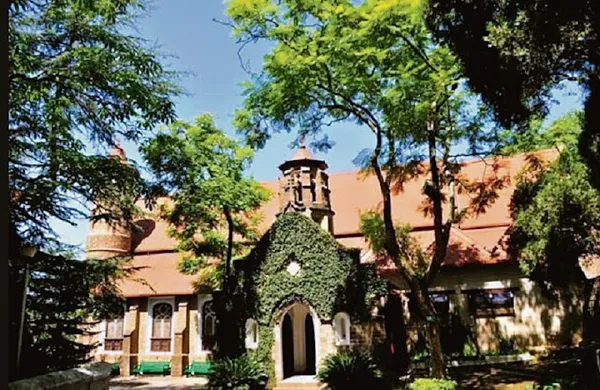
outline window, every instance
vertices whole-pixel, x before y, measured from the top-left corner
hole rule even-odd
[[[508,289],[500,289],[498,290],[479,290],[469,292],[469,307],[472,315],[473,315],[477,318],[484,317],[507,316],[514,316],[514,294],[512,290]]]
[[[445,291],[441,292],[430,292],[430,298],[432,303],[440,320],[442,327],[448,323],[450,316],[450,299],[449,299],[451,292]],[[411,294],[408,304],[409,311],[412,319],[413,315],[415,319],[421,318],[419,310],[415,299]]]
[[[202,349],[206,351],[212,350],[215,344],[216,338],[215,339],[216,331],[216,317],[213,306],[213,301],[208,301],[203,305],[202,316]]]
[[[351,326],[350,318],[348,314],[343,312],[335,315],[333,320],[334,332],[336,336],[336,345],[350,345],[350,324]]]
[[[122,310],[116,314],[112,317],[105,320],[104,339],[104,351],[122,351],[123,347],[123,338],[124,316],[124,311]]]
[[[432,302],[435,308],[437,314],[442,323],[447,323],[449,320],[450,310],[449,299],[449,295],[446,293],[432,293],[430,296]]]
[[[258,348],[258,323],[252,319],[247,319],[245,327],[246,333],[245,344],[247,349],[254,349]]]
[[[169,352],[171,349],[171,332],[173,312],[173,308],[171,304],[167,303],[158,303],[153,306],[152,313],[152,326],[151,349],[152,352]]]

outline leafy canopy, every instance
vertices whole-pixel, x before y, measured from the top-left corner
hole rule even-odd
[[[16,360],[16,343],[9,343],[11,378],[40,374],[48,370],[66,369],[87,361],[92,347],[78,342],[76,336],[84,332],[79,326],[93,315],[104,316],[114,311],[114,303],[121,304],[115,280],[123,274],[122,261],[79,261],[65,255],[67,247],[54,233],[51,224],[54,220],[75,224],[76,220],[86,216],[90,203],[98,202],[95,216],[111,220],[131,220],[135,211],[134,200],[145,188],[134,165],[104,156],[106,149],[115,145],[118,139],[136,142],[145,131],[174,117],[173,97],[180,92],[175,84],[176,74],[163,67],[156,53],[142,39],[124,32],[144,5],[136,0],[17,0],[9,2],[8,131],[9,158],[8,183],[10,222],[9,256],[10,296],[17,297],[22,294],[25,265],[19,251],[22,245],[35,244],[41,248],[35,257],[28,261],[31,278],[24,329],[22,364],[18,374],[13,365]],[[14,299],[8,316],[12,334],[17,334],[21,316],[20,300]]]
[[[256,225],[259,221],[258,207],[269,197],[268,190],[252,179],[245,176],[244,172],[251,160],[253,153],[250,147],[240,145],[217,128],[209,113],[197,117],[194,123],[176,121],[165,131],[148,140],[140,149],[156,180],[155,184],[158,194],[168,195],[167,201],[160,206],[160,213],[171,225],[170,234],[178,240],[178,249],[187,254],[180,265],[182,271],[193,274],[201,271],[201,277],[211,286],[217,282],[215,275],[203,268],[211,258],[226,259],[229,245],[232,245],[233,255],[241,255],[249,243],[257,239]],[[227,220],[231,216],[231,227]],[[235,241],[230,234],[235,234]]]
[[[600,192],[591,185],[588,179],[589,171],[578,152],[576,144],[577,135],[581,132],[581,112],[572,112],[558,119],[547,128],[539,131],[534,137],[548,142],[538,142],[539,147],[550,146],[553,142],[561,143],[563,147],[557,160],[550,163],[543,163],[532,156],[518,180],[511,204],[514,221],[514,229],[511,235],[511,248],[518,257],[523,271],[552,286],[563,287],[582,282],[585,278],[579,266],[579,257],[588,254],[600,254]],[[528,141],[519,146],[528,151],[533,150]]]
[[[176,74],[164,68],[153,50],[140,38],[123,32],[143,5],[136,0],[105,0],[97,2],[69,0],[12,1],[9,8],[9,172],[10,217],[17,230],[26,238],[41,245],[49,246],[53,231],[48,222],[53,218],[69,223],[85,215],[90,202],[101,199],[106,213],[128,218],[133,211],[133,195],[141,190],[141,181],[135,169],[116,160],[88,153],[88,147],[96,150],[114,146],[118,139],[136,141],[147,130],[159,123],[173,119],[174,109],[172,98],[179,92],[174,82]]]
[[[582,156],[591,169],[591,180],[600,189],[600,139],[598,110],[600,95],[600,5],[597,1],[577,0],[567,2],[538,0],[520,1],[491,0],[487,1],[429,0],[428,24],[437,40],[448,45],[461,61],[472,89],[480,94],[495,112],[497,120],[507,127],[517,124],[525,126],[532,115],[543,117],[547,114],[553,88],[560,87],[566,82],[575,82],[586,89],[585,120],[580,138],[579,147]]]

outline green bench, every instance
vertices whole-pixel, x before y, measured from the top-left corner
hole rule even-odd
[[[158,361],[143,361],[134,368],[133,373],[135,375],[153,374],[157,374],[166,375],[170,373],[170,362]]]
[[[209,375],[212,371],[212,365],[210,361],[193,361],[184,371],[184,375],[188,376],[201,375]]]

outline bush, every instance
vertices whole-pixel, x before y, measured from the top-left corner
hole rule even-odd
[[[409,385],[409,390],[454,390],[457,384],[453,381],[443,379],[421,378],[417,378],[414,382]]]
[[[210,390],[259,390],[265,388],[268,378],[260,362],[256,359],[246,354],[233,358],[224,358],[214,361],[212,365],[212,371],[208,377],[209,381],[208,386]]]
[[[359,350],[352,350],[350,351],[341,351],[327,356],[322,365],[318,377],[319,380],[327,384],[331,390],[339,390],[353,388],[367,388],[372,385],[375,388],[381,388],[381,375],[374,362],[371,356],[367,351]]]

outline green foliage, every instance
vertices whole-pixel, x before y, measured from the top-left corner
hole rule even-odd
[[[433,44],[425,23],[423,1],[381,0],[354,2],[348,0],[308,1],[293,0],[273,1],[229,0],[227,4],[227,13],[232,21],[234,35],[243,44],[264,40],[272,43],[271,50],[264,58],[262,72],[246,84],[244,106],[236,112],[234,124],[252,146],[262,148],[273,133],[296,131],[299,137],[309,136],[316,137],[333,122],[352,122],[363,126],[374,135],[374,149],[364,149],[354,161],[369,173],[377,174],[383,200],[382,215],[387,234],[369,236],[375,239],[374,247],[383,248],[405,278],[422,277],[427,271],[426,280],[433,280],[445,255],[450,225],[443,226],[442,204],[445,200],[441,192],[458,173],[460,166],[450,151],[458,144],[469,144],[469,154],[480,155],[493,149],[491,143],[495,136],[491,126],[481,126],[487,118],[487,112],[479,107],[461,83],[462,71],[447,47]],[[425,154],[432,162],[430,192],[424,200],[426,213],[434,217],[436,244],[432,265],[425,271],[420,253],[400,254],[401,245],[396,238],[407,239],[407,234],[395,234],[391,214],[390,190],[402,190],[404,183],[427,170],[421,163]],[[496,198],[482,184],[464,187],[478,193],[473,198],[476,212],[482,212]],[[313,140],[313,146],[319,149],[331,148],[328,136]],[[435,375],[443,375],[441,351],[436,351]],[[438,175],[434,167],[451,175]],[[441,158],[440,168],[435,164]]]
[[[558,148],[577,145],[577,141],[582,131],[583,117],[583,112],[579,111],[572,111],[555,120],[548,127],[543,127],[543,121],[538,119],[530,121],[529,126],[524,132],[517,132],[505,131],[503,135],[507,138],[504,142],[506,146],[502,148],[502,154],[508,155],[551,148]]]
[[[227,358],[216,360],[212,363],[212,371],[208,377],[209,381],[208,388],[212,390],[258,390],[266,388],[267,376],[260,362],[250,355],[242,355],[233,359]]]
[[[600,189],[600,139],[598,105],[600,94],[599,51],[600,27],[595,21],[600,20],[600,8],[597,2],[578,0],[568,2],[536,0],[520,2],[497,0],[482,2],[455,0],[431,0],[428,12],[428,24],[437,40],[447,44],[462,62],[471,87],[492,107],[498,120],[504,125],[525,124],[531,116],[546,117],[551,100],[552,88],[560,87],[566,82],[575,82],[587,90],[585,109],[586,122],[580,139],[579,148],[592,172],[591,178],[596,187]]]
[[[98,344],[85,344],[77,337],[94,334],[81,327],[94,324],[89,318],[105,318],[109,315],[123,310],[124,300],[120,297],[116,285],[119,278],[123,276],[123,260],[91,260],[83,261],[75,260],[59,255],[51,255],[39,252],[30,264],[32,270],[27,299],[24,339],[20,377],[26,377],[43,374],[47,372],[64,370],[89,361],[89,354]],[[23,273],[18,271],[13,264],[10,268],[11,291],[18,291],[22,294]],[[15,336],[18,328],[17,316],[10,316],[10,328]],[[20,309],[20,294],[15,294],[13,300]]]
[[[425,253],[420,243],[411,233],[412,229],[410,225],[398,223],[395,227],[396,240],[400,249],[400,258],[395,259],[396,263],[409,274],[417,277],[421,279],[425,276],[429,263]],[[361,213],[360,230],[366,239],[374,253],[380,256],[385,256],[386,252],[384,239],[385,235],[385,229],[383,217],[379,212],[369,211],[371,212]]]
[[[587,254],[600,253],[598,233],[600,228],[600,192],[592,187],[588,180],[588,169],[576,152],[572,148],[564,150],[556,161],[547,168],[543,167],[532,174],[522,176],[517,183],[518,187],[513,196],[512,207],[515,224],[510,241],[513,252],[519,256],[521,267],[526,273],[559,287],[565,287],[574,282],[582,281],[584,277],[578,265],[578,260],[581,255]]]
[[[300,213],[287,213],[280,216],[246,257],[235,262],[236,279],[238,283],[238,294],[243,296],[238,307],[231,310],[238,315],[238,323],[241,328],[247,318],[254,318],[259,324],[259,344],[257,352],[253,352],[264,364],[272,379],[274,372],[272,356],[274,318],[289,304],[299,301],[306,303],[312,307],[322,322],[331,321],[336,312],[345,311],[356,321],[370,319],[372,305],[383,295],[387,293],[387,283],[376,274],[374,267],[359,264],[359,254],[357,250],[344,248],[315,222]],[[298,262],[301,268],[297,275],[293,276],[285,269],[292,260]]]
[[[369,352],[362,350],[352,350],[350,351],[342,351],[326,356],[322,363],[317,376],[319,380],[325,383],[333,390],[339,390],[351,388],[377,388],[380,383],[381,375]]]
[[[313,308],[322,321],[331,320],[336,312],[343,311],[348,312],[353,318],[360,319],[369,318],[372,303],[386,292],[385,281],[378,278],[373,268],[359,264],[358,251],[344,248],[329,234],[313,221],[300,213],[287,213],[280,216],[247,257],[238,261],[242,283],[241,288],[246,297],[246,307],[260,324],[269,324],[278,310],[299,298],[304,300]],[[287,272],[286,267],[292,261],[298,262],[301,268],[300,272],[294,276]]]
[[[21,296],[25,264],[19,253],[20,245],[35,244],[41,249],[29,268],[32,273],[22,361],[27,362],[18,375],[24,376],[44,373],[49,370],[67,369],[84,361],[90,348],[77,342],[74,337],[84,331],[76,327],[87,321],[90,315],[114,312],[110,302],[119,299],[115,280],[122,272],[120,263],[79,261],[61,255],[69,248],[55,236],[49,221],[56,220],[72,224],[88,216],[89,204],[95,203],[94,217],[110,221],[131,222],[136,212],[134,198],[147,189],[134,166],[106,156],[106,149],[117,144],[117,138],[127,141],[138,141],[145,132],[159,123],[170,121],[174,116],[173,98],[180,92],[174,82],[177,75],[162,66],[156,53],[140,38],[123,32],[143,7],[138,0],[40,0],[17,0],[9,3],[8,130],[9,159],[8,179],[10,238],[9,273],[15,277],[8,287],[11,298]],[[8,316],[12,334],[17,334],[20,318],[20,301],[15,299]],[[11,364],[15,361],[16,343],[9,344]],[[18,378],[11,365],[11,380]]]
[[[174,117],[173,97],[179,93],[174,81],[175,74],[162,67],[155,52],[147,48],[143,39],[122,33],[123,28],[133,21],[135,13],[141,9],[141,2],[129,0],[107,0],[100,2],[65,0],[26,1],[12,2],[9,8],[9,98],[9,172],[10,216],[15,227],[25,239],[47,247],[61,245],[53,236],[49,221],[53,218],[69,223],[87,215],[87,203],[101,199],[105,219],[129,218],[134,211],[132,196],[143,189],[138,173],[131,167],[106,157],[86,154],[86,148],[89,144],[97,150],[115,145],[118,136],[124,140],[137,141],[145,130]]]
[[[418,378],[408,386],[410,390],[455,390],[457,383],[453,381],[443,379],[423,378]]]
[[[142,145],[141,150],[144,158],[156,178],[155,191],[162,195],[168,194],[171,202],[160,206],[161,216],[171,224],[170,235],[178,239],[178,250],[186,254],[179,266],[181,271],[190,274],[200,273],[204,285],[213,288],[218,287],[216,277],[223,274],[222,269],[215,267],[206,267],[206,259],[215,258],[224,260],[228,267],[231,259],[227,256],[243,254],[248,243],[257,239],[256,225],[259,219],[257,211],[261,204],[269,198],[268,190],[252,179],[244,177],[244,170],[248,167],[253,153],[249,147],[243,147],[216,128],[212,116],[205,114],[197,117],[194,124],[178,121],[174,122],[166,132],[162,132]],[[239,239],[233,241],[233,234]]]

